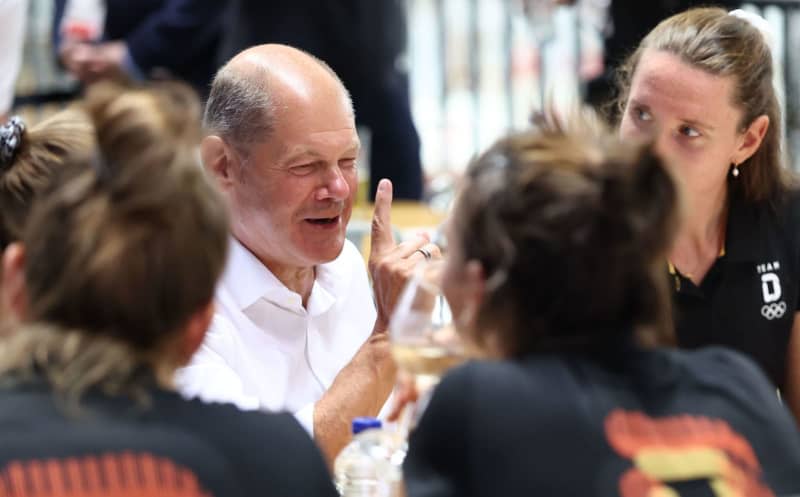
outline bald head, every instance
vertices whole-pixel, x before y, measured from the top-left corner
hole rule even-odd
[[[314,106],[315,102],[333,98],[345,98],[352,109],[349,95],[342,82],[331,68],[321,60],[305,52],[289,46],[276,44],[266,44],[252,47],[240,52],[219,70],[213,82],[204,115],[204,125],[209,132],[218,135],[245,153],[251,144],[268,139],[274,130],[278,120],[286,117],[287,113],[302,106]]]
[[[333,85],[344,91],[344,85],[332,69],[323,61],[308,53],[287,45],[273,44],[253,46],[241,52],[230,60],[219,72],[231,71],[245,77],[264,80],[268,80],[273,86],[275,91],[288,90],[294,90],[300,92],[307,92],[313,87],[329,86]]]

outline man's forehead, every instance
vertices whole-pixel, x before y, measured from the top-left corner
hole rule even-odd
[[[344,128],[340,129],[311,133],[307,134],[296,141],[286,142],[280,144],[281,151],[280,156],[285,157],[316,156],[321,157],[331,152],[336,152],[357,151],[360,147],[360,142],[357,134],[353,128]]]

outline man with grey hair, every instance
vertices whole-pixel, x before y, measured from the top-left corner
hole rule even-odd
[[[377,191],[369,264],[373,279],[374,299],[360,253],[345,237],[357,183],[355,163],[359,148],[352,105],[344,86],[328,66],[304,52],[282,45],[261,45],[243,51],[224,66],[215,77],[204,117],[209,132],[201,146],[203,164],[225,195],[231,212],[233,237],[227,267],[216,294],[217,311],[203,347],[177,379],[184,393],[209,400],[230,401],[244,408],[292,411],[313,436],[331,461],[348,440],[352,417],[378,415],[395,382],[396,369],[390,354],[387,334],[388,320],[396,298],[414,266],[439,251],[424,235],[398,245],[393,240],[390,223],[392,184],[383,179]]]

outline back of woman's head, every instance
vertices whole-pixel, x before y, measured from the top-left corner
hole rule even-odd
[[[764,115],[769,118],[769,126],[758,150],[740,166],[741,174],[736,181],[741,185],[745,198],[750,202],[774,201],[786,192],[791,182],[783,163],[781,120],[781,111],[773,81],[774,64],[768,38],[751,21],[717,8],[695,8],[675,15],[663,21],[647,35],[636,50],[618,70],[619,97],[616,106],[623,116],[634,74],[644,54],[649,51],[663,51],[679,57],[684,63],[713,75],[732,78],[734,82],[731,104],[743,113],[737,128],[744,130],[758,117]]]
[[[82,163],[87,164],[94,147],[94,130],[85,113],[76,107],[60,112],[34,126],[28,128],[24,122],[15,118],[8,122],[0,133],[0,251],[10,243],[19,239],[36,195],[45,188],[52,176],[66,164]]]
[[[91,167],[63,173],[36,205],[23,239],[26,251],[26,280],[29,320],[51,323],[88,334],[116,338],[142,351],[152,351],[180,329],[191,316],[210,302],[216,281],[224,264],[227,241],[227,219],[222,201],[204,177],[188,137],[199,131],[199,105],[185,103],[194,98],[189,89],[171,84],[127,91],[109,86],[88,93],[86,106],[97,131],[98,150]]]
[[[146,86],[126,86],[119,83],[109,82],[93,85],[87,93],[84,105],[91,119],[98,127],[97,139],[101,153],[115,160],[108,162],[123,162],[139,160],[142,153],[163,153],[169,155],[177,148],[198,146],[201,135],[200,121],[202,109],[199,100],[191,88],[179,82],[165,81]]]
[[[478,316],[477,333],[499,333],[495,340],[508,356],[537,351],[579,349],[630,338],[633,329],[639,342],[649,346],[667,343],[671,340],[670,298],[664,274],[664,258],[676,227],[679,196],[674,181],[648,147],[624,144],[593,122],[577,116],[566,127],[552,123],[502,139],[468,167],[467,178],[454,214],[455,237],[466,261],[478,260],[486,277],[486,294]]]

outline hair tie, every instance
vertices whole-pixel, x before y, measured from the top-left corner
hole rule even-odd
[[[768,21],[761,16],[752,12],[741,9],[737,9],[729,12],[729,15],[739,18],[748,22],[756,28],[762,35],[772,54],[774,54],[775,48],[775,37]]]
[[[7,123],[0,128],[0,168],[4,170],[10,166],[22,142],[22,136],[27,128],[20,116],[13,116]]]

